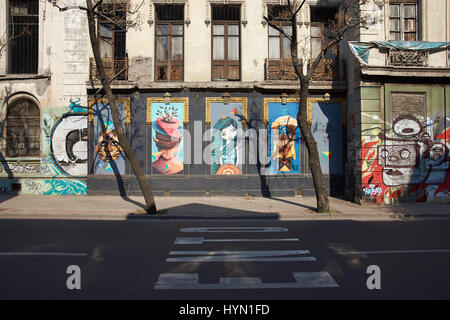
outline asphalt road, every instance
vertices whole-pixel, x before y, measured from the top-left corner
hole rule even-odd
[[[83,221],[61,220],[0,220],[0,299],[94,299],[233,300],[278,300],[329,299],[450,299],[450,219],[443,220],[366,222],[343,221],[209,220]],[[380,289],[368,289],[367,281],[370,276],[370,284],[380,284]],[[379,267],[379,277],[374,273],[367,271],[374,265]],[[74,286],[79,282],[81,289],[67,289],[68,282]],[[68,266],[78,266],[78,271],[70,268],[68,274]]]

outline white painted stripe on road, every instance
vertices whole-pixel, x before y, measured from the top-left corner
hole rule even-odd
[[[75,253],[55,252],[0,252],[0,256],[86,256],[89,254],[87,253]]]
[[[299,239],[298,238],[268,239],[204,239],[203,237],[193,238],[195,237],[189,238],[184,238],[180,237],[175,240],[175,244],[202,244],[206,242],[282,242],[299,241]]]
[[[184,255],[184,257],[167,258],[165,262],[241,262],[277,262],[300,261],[316,261],[316,257],[299,257],[298,255],[310,254],[309,250],[267,250],[263,251],[172,251],[168,254],[172,256],[177,255]],[[195,255],[192,257],[185,257],[190,255]]]
[[[401,254],[422,253],[450,253],[450,249],[432,249],[430,250],[395,250],[375,251],[349,251],[345,252],[345,251],[338,252],[338,254],[345,255],[355,255],[376,254]]]
[[[212,262],[304,262],[317,261],[316,257],[279,257],[275,258],[263,257],[254,257],[232,256],[200,256],[196,257],[189,257],[171,258],[167,258],[165,262],[191,262],[195,263]]]
[[[263,255],[264,256],[278,256],[289,255],[304,254],[308,254],[311,252],[308,250],[270,250],[248,251],[230,251],[227,250],[223,251],[171,251],[168,255],[240,255],[259,256]]]
[[[184,228],[180,229],[180,232],[189,232],[193,233],[210,232],[266,232],[287,232],[288,230],[287,228],[279,227],[187,227],[189,228]]]
[[[164,273],[160,275],[154,288],[156,290],[196,290],[194,289],[209,290],[238,289],[273,289],[296,288],[325,288],[340,287],[328,272],[296,272],[292,274],[296,282],[286,282],[264,283],[257,277],[243,277],[239,278],[225,277],[221,277],[218,283],[199,284],[199,275],[196,273]]]

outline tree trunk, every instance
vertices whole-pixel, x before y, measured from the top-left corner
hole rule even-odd
[[[297,116],[297,120],[299,124],[302,135],[305,141],[309,156],[309,164],[313,179],[317,202],[317,211],[320,213],[330,212],[328,197],[324,181],[318,153],[317,144],[312,133],[311,126],[308,122],[307,113],[307,102],[309,95],[309,84],[310,76],[313,72],[309,72],[307,77],[303,73],[303,67],[304,65],[299,58],[297,44],[297,26],[296,17],[294,13],[291,20],[292,26],[291,55],[294,68],[299,79],[300,89],[300,99],[299,108]]]
[[[311,126],[308,122],[307,115],[307,101],[309,93],[309,81],[305,81],[305,79],[301,79],[300,82],[301,89],[300,90],[300,97],[299,110],[297,116],[297,120],[300,125],[300,129],[308,150],[309,160],[309,164],[313,179],[317,202],[317,211],[320,213],[330,212],[328,197],[320,164],[319,155],[316,142],[312,133]]]
[[[98,73],[110,107],[112,117],[119,142],[130,163],[132,169],[140,187],[144,197],[146,205],[146,212],[149,214],[156,214],[156,205],[150,188],[141,169],[138,161],[133,151],[130,143],[126,135],[121,122],[118,110],[110,85],[110,79],[106,74],[101,60],[97,38],[96,29],[95,16],[93,9],[92,0],[87,0],[87,13],[91,46],[96,64]]]

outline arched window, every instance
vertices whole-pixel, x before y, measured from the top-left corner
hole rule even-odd
[[[8,106],[4,132],[5,142],[5,155],[9,157],[38,156],[40,155],[40,111],[37,105],[30,99],[24,98],[20,98],[12,102],[12,104]]]

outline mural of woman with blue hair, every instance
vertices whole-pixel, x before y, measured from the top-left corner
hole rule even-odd
[[[236,134],[237,134],[237,122],[231,117],[222,116],[222,119],[218,120],[214,126],[215,132],[212,139],[211,166],[211,174],[215,174],[219,175],[226,174],[241,174],[241,171],[238,166],[239,164],[239,152]]]

